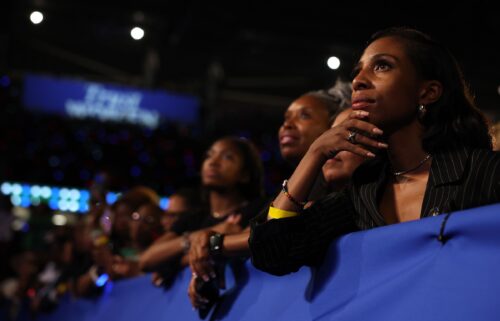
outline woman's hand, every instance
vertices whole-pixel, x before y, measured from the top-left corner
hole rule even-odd
[[[328,130],[315,140],[307,153],[312,153],[323,158],[323,162],[331,158],[341,151],[348,151],[361,156],[370,158],[376,156],[369,149],[370,147],[378,149],[387,148],[387,144],[381,142],[374,138],[383,134],[383,131],[365,119],[369,116],[369,112],[357,110],[352,112],[346,120]]]
[[[202,297],[196,290],[196,282],[197,276],[193,273],[191,280],[188,287],[188,295],[190,299],[192,305],[194,309],[204,308],[205,306],[209,301],[208,299]]]
[[[211,236],[217,233],[211,230],[200,230],[190,234],[190,247],[188,255],[189,263],[191,269],[194,275],[201,277],[204,281],[208,281],[211,277],[214,278],[215,276],[215,272],[213,266],[213,262],[210,256],[210,249],[209,245],[210,237]]]

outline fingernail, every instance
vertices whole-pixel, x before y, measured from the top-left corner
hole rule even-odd
[[[216,278],[216,275],[213,271],[210,275],[212,279]]]
[[[369,157],[375,157],[376,155],[370,152],[369,151],[366,155]]]
[[[369,114],[369,112],[365,111],[358,111],[358,115],[363,116],[368,116]]]
[[[210,280],[209,276],[205,275],[203,275],[202,279],[206,282],[208,282]]]
[[[371,131],[373,131],[373,133],[380,135],[384,134],[383,133],[383,131],[377,128],[375,128]]]
[[[380,143],[379,141],[378,146],[384,148],[388,148],[388,144],[384,143]]]

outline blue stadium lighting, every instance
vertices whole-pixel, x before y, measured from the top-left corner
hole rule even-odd
[[[68,208],[69,206],[69,211],[73,212],[77,212],[78,211],[80,207],[78,203],[73,201],[74,202],[70,202]]]
[[[86,190],[80,190],[80,201],[81,203],[88,202],[88,201],[90,197],[90,193]]]
[[[15,206],[20,206],[21,204],[21,197],[18,195],[13,194],[12,196],[11,194],[11,203]]]
[[[31,204],[30,198],[26,196],[23,196],[21,199],[20,206],[23,207],[29,207]]]
[[[3,182],[0,188],[1,192],[5,195],[10,195],[12,191],[12,185],[10,183],[6,182]]]
[[[12,182],[4,182],[0,184],[0,192],[5,195],[10,196],[11,202],[14,206],[28,207],[32,205],[38,205],[43,202],[47,202],[49,207],[53,210],[68,211],[77,213],[84,213],[88,212],[89,208],[88,202],[91,196],[89,190],[63,187],[56,187],[35,185],[23,184]],[[113,204],[121,194],[113,192],[108,192],[106,196],[106,200],[108,204]],[[169,198],[162,197],[159,204],[161,208],[166,209],[169,203]]]
[[[31,191],[30,185],[25,184],[23,185],[22,186],[22,193],[20,193],[24,196],[29,196],[30,194],[30,189]]]
[[[42,188],[41,186],[41,197],[45,199],[49,199],[50,198],[52,194],[52,190],[51,188],[47,186],[43,186]]]
[[[53,199],[55,198],[51,199],[50,198],[48,205],[49,203],[49,207],[53,210],[58,210],[59,208],[58,202],[57,199]]]
[[[169,198],[165,197],[160,199],[160,203],[159,204],[162,209],[165,210],[168,208],[169,204]]]
[[[117,193],[109,192],[108,193],[106,196],[106,201],[108,204],[112,204],[117,200],[118,196],[118,194]]]
[[[12,194],[15,195],[21,195],[22,191],[22,188],[20,184],[13,184],[12,187]]]
[[[36,185],[33,185],[30,190],[30,194],[34,197],[37,198],[41,196],[41,190],[40,186]]]
[[[61,199],[60,201],[59,199],[58,205],[59,209],[63,211],[67,211],[69,208],[69,202],[67,200],[63,199]]]
[[[76,189],[71,189],[70,192],[70,199],[74,200],[78,200],[80,197],[80,191]]]
[[[70,197],[70,193],[69,189],[65,188],[61,188],[60,192],[59,193],[59,197],[62,199],[69,199]]]

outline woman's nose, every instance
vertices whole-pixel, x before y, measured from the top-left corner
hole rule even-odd
[[[368,88],[369,86],[369,81],[364,71],[362,69],[354,78],[352,82],[353,91],[356,91]]]

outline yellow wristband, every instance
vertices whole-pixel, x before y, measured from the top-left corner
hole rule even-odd
[[[269,209],[268,213],[268,217],[272,218],[273,219],[278,219],[292,217],[297,216],[300,214],[299,213],[291,211],[288,211],[273,207],[274,206],[270,206]]]

